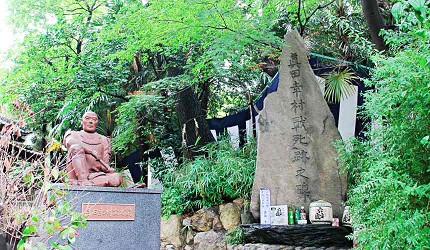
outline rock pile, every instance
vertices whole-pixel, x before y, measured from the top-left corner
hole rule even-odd
[[[166,220],[162,219],[161,226],[161,250],[185,249],[189,250],[193,249],[198,250],[204,250],[227,249],[227,244],[225,238],[226,231],[231,229],[241,224],[241,210],[243,206],[243,199],[237,199],[232,203],[228,203],[217,207],[200,209],[190,217],[172,215]]]

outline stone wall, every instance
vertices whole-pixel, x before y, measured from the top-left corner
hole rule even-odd
[[[172,215],[167,219],[162,219],[161,226],[161,250],[174,250],[185,249],[189,250],[193,249],[198,250],[204,250],[227,249],[227,244],[225,239],[226,231],[241,224],[241,210],[243,206],[243,199],[238,199],[233,202],[210,208],[204,208],[196,212],[190,217]]]

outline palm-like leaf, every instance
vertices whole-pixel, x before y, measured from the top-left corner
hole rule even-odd
[[[324,96],[327,101],[334,103],[340,102],[340,100],[345,98],[349,96],[353,93],[355,89],[352,81],[357,78],[354,73],[350,72],[346,69],[340,72],[333,72],[329,74],[324,75],[323,77],[325,80],[325,87],[326,85]]]

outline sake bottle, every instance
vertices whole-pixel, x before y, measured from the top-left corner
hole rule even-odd
[[[289,206],[288,209],[288,223],[289,225],[293,225],[294,223],[294,213],[292,207],[293,206]]]
[[[295,218],[295,224],[298,224],[298,222],[301,218],[301,215],[298,207],[295,207],[295,214],[294,212]]]

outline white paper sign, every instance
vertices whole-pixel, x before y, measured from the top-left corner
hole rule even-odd
[[[279,205],[277,206],[271,206],[271,224],[274,225],[288,225],[288,206],[286,205]]]
[[[270,190],[267,188],[260,188],[260,224],[265,225],[271,225],[271,220],[270,201]]]

